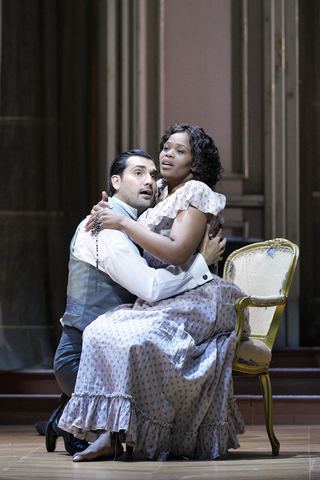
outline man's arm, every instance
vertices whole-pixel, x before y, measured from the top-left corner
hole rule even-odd
[[[212,276],[202,255],[195,255],[184,265],[180,267],[169,266],[165,269],[154,269],[149,267],[145,259],[141,257],[135,245],[122,232],[114,230],[102,230],[98,236],[98,247],[99,269],[110,275],[111,278],[135,295],[147,301],[156,301],[179,294],[209,281]],[[96,265],[96,238],[89,233],[85,231],[85,220],[78,232],[77,238],[74,248],[73,253],[77,258],[94,266]]]

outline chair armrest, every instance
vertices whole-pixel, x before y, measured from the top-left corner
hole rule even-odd
[[[240,298],[235,301],[235,308],[237,312],[237,315],[235,328],[235,332],[237,336],[237,345],[234,357],[235,359],[238,352],[242,338],[244,325],[244,321],[245,317],[244,315],[244,311],[246,307],[269,307],[274,306],[285,305],[287,298],[282,295],[277,296],[245,296]]]
[[[235,328],[235,332],[237,336],[237,345],[234,356],[234,360],[236,358],[240,345],[242,339],[244,324],[245,314],[244,316],[244,311],[250,301],[250,297],[244,297],[239,298],[235,301],[235,305],[234,305],[237,312]]]
[[[267,307],[272,306],[285,305],[287,298],[282,295],[277,296],[248,296],[239,298],[235,303],[236,310],[244,309],[248,306],[255,307]]]

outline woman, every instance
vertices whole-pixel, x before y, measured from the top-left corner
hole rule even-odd
[[[234,300],[244,294],[234,285],[214,275],[213,280],[181,295],[150,304],[139,299],[132,305],[125,305],[101,316],[84,331],[83,348],[75,392],[61,418],[59,426],[93,443],[87,450],[75,455],[74,461],[89,460],[99,457],[109,458],[122,453],[121,441],[154,459],[185,457],[202,459],[225,458],[229,447],[239,447],[236,434],[244,431],[243,419],[234,402],[231,372],[231,364],[236,345]],[[120,228],[147,251],[148,264],[155,267],[165,264],[182,265],[197,250],[209,220],[214,230],[218,230],[219,216],[225,204],[225,197],[212,191],[222,171],[218,152],[211,137],[200,128],[177,123],[167,130],[160,143],[160,169],[165,181],[160,183],[158,204],[140,216],[138,225],[111,211],[104,211],[104,225],[110,228]],[[112,432],[120,434],[117,440]],[[245,333],[250,329],[246,324]]]

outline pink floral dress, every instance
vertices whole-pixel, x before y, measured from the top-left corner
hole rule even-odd
[[[101,316],[86,328],[83,337],[83,350],[74,394],[64,410],[59,426],[81,438],[85,438],[90,442],[96,440],[102,431],[119,432],[120,440],[152,459],[160,459],[186,457],[190,459],[203,459],[226,458],[228,449],[240,447],[236,435],[244,432],[244,423],[233,396],[232,370],[231,365],[236,345],[234,301],[244,294],[237,286],[215,276],[210,282],[179,295],[152,304],[139,299],[132,305],[124,305]],[[214,192],[202,182],[191,180],[156,206],[143,214],[138,220],[146,227],[167,236],[178,212],[192,205],[204,212],[213,214],[215,224],[225,203],[225,197]],[[159,266],[159,262],[148,255],[149,264],[154,267]],[[244,335],[249,335],[249,327],[246,323]]]

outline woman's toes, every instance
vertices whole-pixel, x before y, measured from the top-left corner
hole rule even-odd
[[[78,462],[83,460],[84,459],[83,456],[78,453],[77,453],[73,456],[72,460],[75,462]]]

